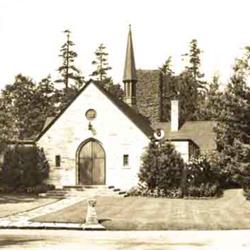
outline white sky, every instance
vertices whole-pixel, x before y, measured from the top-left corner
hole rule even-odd
[[[0,0],[0,88],[3,88],[5,84],[13,82],[14,76],[20,73],[27,75],[38,81],[49,74],[55,79],[57,74],[56,70],[60,63],[59,50],[65,39],[63,30],[68,29],[72,30],[72,39],[76,44],[75,49],[79,55],[76,64],[82,71],[85,76],[89,75],[93,69],[91,62],[94,58],[94,52],[100,43],[104,43],[109,53],[109,62],[112,69],[111,74],[116,82],[122,82],[123,68],[128,28],[128,24],[132,25],[133,38],[136,64],[138,69],[155,69],[162,65],[168,56],[172,56],[174,68],[177,72],[181,70],[183,66],[180,55],[187,52],[189,43],[192,38],[196,38],[200,47],[204,52],[202,59],[203,69],[208,80],[214,73],[219,71],[223,82],[229,77],[234,58],[241,55],[243,46],[250,45],[250,0],[244,0]]]

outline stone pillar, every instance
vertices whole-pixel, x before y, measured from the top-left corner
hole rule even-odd
[[[83,229],[86,230],[105,230],[105,227],[101,225],[98,221],[96,210],[96,199],[88,199],[87,202],[88,208],[87,206],[87,210],[86,221],[84,225],[83,223]]]
[[[92,225],[99,224],[97,217],[96,210],[96,200],[94,199],[90,199],[86,202],[88,203],[87,211],[86,220],[85,224],[88,225]]]

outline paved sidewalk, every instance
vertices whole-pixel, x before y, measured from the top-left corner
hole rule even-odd
[[[37,217],[48,214],[48,213],[55,212],[75,204],[84,200],[87,199],[87,196],[72,196],[55,202],[29,211],[19,213],[14,215],[6,216],[7,217],[0,218],[0,228],[39,228],[37,229],[45,228],[49,228],[72,229],[82,229],[82,224],[74,223],[51,223],[31,222],[30,220]]]

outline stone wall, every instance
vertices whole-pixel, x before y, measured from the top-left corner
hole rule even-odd
[[[145,134],[109,99],[93,84],[90,84],[75,100],[56,121],[38,141],[38,145],[44,149],[47,158],[50,164],[50,174],[48,182],[60,187],[67,185],[78,185],[78,176],[77,153],[80,144],[91,137],[101,142],[106,154],[106,185],[112,185],[126,190],[137,184],[138,180],[138,174],[141,163],[141,156],[145,148],[148,144],[149,140]],[[89,122],[84,115],[88,109],[92,109],[96,110],[97,116],[91,123],[96,133],[89,130]],[[55,167],[55,158],[58,154],[61,158],[61,167]],[[129,155],[129,165],[123,166],[123,155]]]

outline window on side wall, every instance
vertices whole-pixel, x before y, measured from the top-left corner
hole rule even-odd
[[[124,167],[128,167],[129,165],[129,155],[128,154],[124,154],[123,157],[123,165]]]
[[[56,167],[60,167],[61,165],[61,159],[60,155],[56,155],[55,158],[55,163]]]

